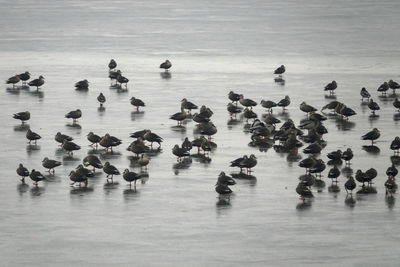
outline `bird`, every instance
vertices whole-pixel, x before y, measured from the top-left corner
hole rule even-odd
[[[37,140],[41,139],[41,136],[38,134],[32,131],[30,130],[32,129],[28,129],[27,133],[26,134],[26,138],[30,141],[28,142],[30,145],[33,140],[35,142],[35,146],[37,144]]]
[[[356,184],[354,178],[351,176],[349,176],[347,181],[345,182],[344,187],[345,185],[345,189],[348,195],[349,193],[350,190],[350,195],[352,195],[352,191],[356,188]]]
[[[377,128],[373,128],[373,130],[367,133],[360,138],[363,140],[371,140],[371,145],[373,145],[375,140],[377,140],[380,136],[380,132]]]
[[[67,151],[68,155],[72,156],[73,155],[73,151],[76,150],[80,150],[81,147],[75,143],[71,141],[69,141],[65,139],[63,142],[62,147],[63,149]]]
[[[245,107],[249,107],[251,111],[252,109],[252,107],[257,105],[257,102],[253,101],[255,100],[249,99],[247,97],[247,99],[241,94],[240,96],[239,103]]]
[[[102,94],[104,93],[100,93],[98,97],[97,98],[97,99],[100,104],[100,106],[101,108],[106,101],[106,99],[104,95]]]
[[[334,79],[332,82],[327,84],[324,88],[324,91],[330,91],[330,95],[333,95],[334,93],[334,91],[337,87],[337,83]]]
[[[115,147],[121,144],[122,144],[122,140],[121,140],[116,137],[109,135],[111,134],[106,133],[105,136],[103,136],[99,142],[100,145],[105,148],[105,151],[108,151],[109,148],[111,152],[113,152],[112,147]]]
[[[125,83],[125,87],[127,88],[127,84],[129,81],[129,79],[123,76],[119,73],[116,78],[117,82],[120,83],[120,87],[122,87],[122,84]]]
[[[117,66],[117,64],[115,60],[113,59],[111,59],[108,65],[110,72],[113,68],[114,70]]]
[[[140,130],[130,134],[130,137],[134,138],[138,138],[140,137],[144,139],[144,135],[147,133],[148,129],[142,129],[144,130]]]
[[[196,114],[193,114],[193,119],[192,117],[193,121],[194,121],[198,123],[206,123],[210,121],[210,118],[206,116],[202,115],[198,113],[194,113]]]
[[[201,134],[206,135],[208,136],[208,140],[211,140],[211,136],[216,134],[217,133],[217,129],[215,125],[211,122],[207,122],[209,123],[203,123],[199,125],[200,131]]]
[[[233,102],[231,103],[236,103],[236,107],[237,105],[237,103],[240,99],[240,94],[235,93],[232,91],[230,91],[228,95],[228,98]]]
[[[243,167],[244,168],[242,164],[241,164],[243,160],[244,160],[248,158],[247,155],[243,155],[245,156],[236,159],[230,162],[230,167],[238,167],[240,168],[240,172],[242,172]]]
[[[192,142],[192,146],[194,146],[198,148],[198,152],[199,154],[203,143],[206,142],[207,142],[207,140],[204,136],[200,136],[199,138],[193,140]]]
[[[72,170],[69,175],[70,179],[73,182],[69,185],[73,186],[76,183],[80,184],[79,185],[80,188],[81,184],[81,183],[85,183],[84,184],[86,188],[88,184],[88,178],[80,172]]]
[[[190,150],[191,150],[193,146],[191,140],[190,142],[188,137],[185,137],[185,138],[181,146],[183,148],[187,151],[190,152]]]
[[[263,120],[266,124],[275,126],[276,124],[281,122],[281,121],[271,114],[267,114],[263,119]]]
[[[322,107],[321,111],[325,110],[326,109],[330,109],[328,110],[334,111],[336,107],[340,104],[342,104],[338,101],[334,100],[335,101],[332,101],[326,105]]]
[[[108,77],[110,78],[111,82],[112,85],[112,81],[117,79],[118,76],[123,74],[122,73],[120,70],[112,71],[110,69],[109,74],[109,76]]]
[[[189,156],[191,155],[189,153],[186,149],[179,147],[180,146],[176,144],[173,148],[172,151],[173,154],[178,157],[177,160],[179,162],[180,162],[182,157]]]
[[[318,159],[314,164],[309,170],[309,173],[315,173],[316,175],[316,177],[320,177],[321,179],[321,173],[325,170],[326,166],[323,160],[322,159]]]
[[[12,84],[13,86],[14,89],[15,87],[15,83],[16,85],[19,81],[20,83],[20,79],[19,75],[15,75],[11,77],[6,80],[6,84]]]
[[[365,179],[368,183],[370,185],[372,184],[372,180],[377,177],[377,173],[376,169],[372,168],[369,169],[364,173]]]
[[[303,153],[308,154],[313,154],[311,155],[319,154],[321,152],[322,148],[322,147],[319,143],[315,142],[311,144],[310,145],[303,149]]]
[[[87,177],[94,177],[95,173],[92,171],[86,168],[81,164],[80,164],[75,168],[76,172]]]
[[[305,182],[301,181],[296,188],[296,192],[300,195],[300,199],[304,202],[306,198],[312,198],[313,196],[312,192],[311,191],[308,187]]]
[[[39,87],[43,85],[44,83],[44,78],[41,74],[38,78],[33,80],[28,83],[29,86],[33,86],[38,88],[36,89],[39,90]]]
[[[340,150],[333,151],[327,154],[327,157],[332,160],[336,161],[341,159],[342,155],[342,151],[339,149]]]
[[[262,107],[266,108],[269,113],[272,113],[272,108],[277,106],[277,103],[274,102],[269,100],[261,100],[260,104],[261,104]]]
[[[82,114],[82,111],[80,109],[76,109],[78,110],[71,111],[65,115],[65,118],[71,118],[73,119],[73,123],[76,123],[78,118],[81,118]]]
[[[397,110],[397,112],[400,112],[400,102],[398,98],[396,97],[393,103],[393,105]]]
[[[107,174],[106,177],[107,183],[108,183],[110,179],[112,184],[113,182],[113,176],[116,175],[120,175],[120,173],[118,169],[114,166],[109,163],[110,162],[105,162],[103,167],[103,171]]]
[[[387,82],[385,82],[379,86],[377,90],[378,92],[382,92],[382,95],[386,95],[387,91],[389,90],[389,86]]]
[[[253,171],[250,169],[257,165],[257,159],[255,155],[253,154],[251,154],[250,157],[243,158],[243,159],[240,163],[241,168],[245,168],[247,169],[247,173],[251,173]]]
[[[36,186],[38,186],[38,182],[41,181],[45,180],[45,178],[39,171],[35,171],[35,169],[32,169],[32,170],[29,176],[34,182],[33,184]]]
[[[391,165],[391,167],[390,165],[386,171],[386,174],[388,177],[395,178],[395,177],[398,173],[398,169],[396,168],[394,164]]]
[[[27,71],[18,75],[22,83],[22,85],[25,85],[26,83],[30,78],[30,73]]]
[[[366,98],[367,98],[367,101],[369,101],[369,99],[371,96],[369,92],[367,91],[365,87],[362,87],[361,91],[360,92],[361,98],[362,96],[361,101],[365,100],[363,99]]]
[[[371,110],[373,115],[375,115],[375,111],[380,110],[380,108],[377,102],[374,102],[373,99],[370,99],[368,103],[368,108]]]
[[[136,173],[132,171],[129,171],[129,169],[125,169],[123,173],[123,179],[128,182],[129,182],[129,186],[131,187],[131,183],[134,182],[134,187],[136,187],[136,181],[142,178]]]
[[[50,173],[52,169],[53,175],[55,172],[55,168],[62,165],[63,164],[59,161],[50,159],[46,157],[42,160],[42,166],[47,169],[48,169],[49,174]]]
[[[225,184],[221,184],[217,183],[215,189],[215,190],[219,195],[219,199],[223,198],[221,197],[223,196],[227,196],[228,199],[230,199],[230,194],[231,196],[232,190],[228,187],[229,186]]]
[[[255,119],[257,118],[257,114],[250,109],[246,107],[243,111],[243,117],[246,118],[246,123],[248,123],[248,120],[251,119]]]
[[[142,154],[138,161],[138,163],[141,167],[142,168],[140,169],[145,168],[146,171],[147,169],[147,165],[149,164],[150,160],[145,154]]]
[[[226,173],[222,171],[218,176],[217,180],[217,184],[230,185],[235,185],[236,183],[236,182],[232,177],[225,174]]]
[[[313,167],[316,162],[316,159],[312,156],[310,154],[310,156],[300,161],[298,166],[306,169],[306,174],[308,174],[308,170]]]
[[[353,153],[351,149],[352,148],[347,148],[342,154],[341,159],[345,160],[346,165],[350,165],[351,164],[350,162],[353,157]]]
[[[274,74],[278,74],[280,77],[284,72],[285,74],[286,69],[284,65],[281,65],[281,66],[276,69],[275,68]]]
[[[206,105],[202,105],[200,109],[199,115],[200,115],[207,118],[211,118],[211,117],[214,113],[210,108],[205,106]]]
[[[309,114],[314,112],[318,110],[317,109],[310,105],[306,104],[307,103],[303,101],[300,105],[300,110],[306,113],[307,113],[307,117],[309,117]]]
[[[30,119],[30,112],[28,111],[23,111],[25,112],[20,112],[13,114],[13,118],[16,119],[21,120],[22,125],[23,124]]]
[[[151,142],[150,146],[151,148],[154,142],[158,143],[159,147],[161,147],[161,142],[163,142],[163,138],[156,134],[152,132],[150,131],[152,130],[147,130],[147,131],[143,136],[143,137],[146,141]]]
[[[99,142],[101,141],[102,137],[100,137],[100,136],[93,133],[94,132],[89,132],[87,136],[88,141],[89,141],[92,143],[88,146],[92,146],[93,148],[94,144],[97,149],[97,147]]]
[[[237,114],[242,112],[242,108],[234,105],[232,103],[228,103],[227,108],[227,109],[230,114],[231,118],[234,116],[236,117],[236,113]]]
[[[398,89],[400,89],[400,84],[392,80],[389,80],[388,84],[389,88],[393,90],[393,94],[395,94],[395,90]]]
[[[341,173],[337,166],[335,166],[329,170],[328,174],[328,178],[332,179],[332,182],[336,182],[336,183],[338,182],[337,179],[339,177]]]
[[[172,67],[172,63],[167,59],[166,61],[160,64],[160,68],[165,69],[165,72],[169,72],[167,71]]]
[[[283,111],[287,109],[285,108],[290,105],[291,101],[290,97],[287,94],[284,99],[280,100],[277,104],[277,106],[279,106],[283,108]]]
[[[132,152],[135,153],[136,157],[139,157],[139,155],[148,151],[149,151],[149,147],[147,147],[144,143],[143,138],[139,137],[128,146],[127,150]]]
[[[198,109],[198,106],[189,101],[185,98],[184,97],[181,101],[181,109],[185,110],[185,109],[189,111],[189,113],[194,109]]]
[[[346,119],[347,121],[350,116],[356,115],[356,112],[352,109],[343,104],[342,105],[338,105],[338,107],[334,110],[336,111],[337,109],[337,113],[342,116],[341,117]],[[339,106],[339,110],[338,108]]]
[[[133,97],[131,97],[130,102],[133,106],[135,106],[137,111],[139,111],[139,107],[144,107],[145,105],[145,103],[140,99]]]
[[[185,109],[181,109],[181,112],[176,113],[170,116],[170,119],[175,120],[177,121],[177,125],[180,126],[182,126],[182,122],[187,118],[187,113],[183,110]]]
[[[16,171],[17,173],[21,178],[21,181],[24,185],[25,183],[25,177],[28,177],[30,175],[29,170],[25,167],[24,167],[22,163],[20,163]]]
[[[89,86],[89,82],[85,79],[86,80],[82,80],[75,83],[75,86],[76,90],[88,90]]]
[[[67,135],[60,133],[62,132],[57,132],[55,136],[55,141],[61,144],[59,145],[62,146],[62,145],[64,141],[64,140],[71,141],[73,140],[73,138]]]
[[[390,149],[393,150],[395,155],[400,153],[400,137],[398,136],[396,136],[394,140],[391,142]]]
[[[87,166],[91,166],[93,167],[93,171],[94,173],[96,168],[101,169],[103,168],[103,165],[100,160],[96,155],[87,155],[83,160],[83,165],[87,167]]]

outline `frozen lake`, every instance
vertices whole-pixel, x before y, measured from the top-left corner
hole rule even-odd
[[[52,1],[0,1],[0,81],[29,70],[33,78],[43,75],[47,81],[38,94],[34,88],[14,90],[4,83],[0,93],[2,150],[0,160],[3,181],[0,188],[0,255],[3,266],[104,266],[108,265],[163,266],[312,266],[397,266],[399,258],[400,217],[396,203],[397,193],[391,200],[385,197],[386,168],[391,165],[389,144],[399,132],[400,117],[392,105],[395,96],[380,97],[376,90],[380,84],[391,79],[400,82],[398,1],[216,1]],[[278,108],[273,113],[283,121],[291,118],[297,125],[306,115],[298,109],[303,100],[319,109],[334,99],[326,97],[323,87],[333,80],[337,80],[336,100],[342,101],[358,113],[347,124],[330,117],[324,123],[329,132],[324,138],[327,144],[320,156],[327,163],[327,152],[351,147],[355,155],[350,171],[375,167],[378,172],[375,184],[378,194],[354,196],[355,203],[346,202],[345,175],[339,177],[340,192],[332,194],[327,176],[329,166],[324,172],[326,187],[313,190],[315,198],[305,206],[301,203],[295,189],[304,170],[296,165],[306,156],[300,150],[298,159],[294,159],[270,149],[263,151],[249,146],[250,134],[244,131],[245,122],[231,123],[227,110],[228,92],[232,90],[258,102],[262,99],[278,101],[288,94],[293,101],[284,115]],[[137,185],[137,191],[130,190],[121,176],[116,176],[114,185],[107,185],[104,172],[90,179],[88,189],[71,188],[68,174],[90,153],[97,153],[103,162],[109,161],[122,172],[126,167],[139,173],[139,168],[132,163],[132,153],[125,149],[133,140],[128,134],[147,128],[164,138],[160,152],[151,155],[147,178]],[[174,145],[199,136],[193,121],[187,121],[184,128],[178,131],[169,116],[179,111],[181,98],[186,98],[199,106],[206,105],[214,111],[212,120],[219,130],[212,140],[219,146],[210,155],[210,163],[192,157],[192,163],[182,167],[171,152]],[[219,203],[214,187],[218,175],[222,170],[229,174],[238,170],[229,167],[229,162],[245,154],[255,154],[259,160],[251,180],[238,179],[229,205]],[[45,173],[41,163],[44,156],[62,161],[63,165],[36,188],[30,179],[22,186],[15,171],[19,163]],[[123,140],[123,144],[108,154],[93,151],[85,136],[91,131],[101,135],[109,133]],[[28,145],[19,121],[12,119],[12,114],[27,110],[32,113],[28,126],[43,137],[36,146]],[[112,57],[117,61],[118,67],[129,80],[127,91],[110,88],[107,64]],[[53,138],[58,131],[69,135],[83,148],[70,157],[60,149]],[[370,117],[368,106],[360,104],[360,87],[366,87],[381,107],[377,117]],[[359,137],[375,127],[382,131],[375,151],[367,152],[361,148],[369,143]],[[274,82],[273,70],[283,63],[287,68],[284,85]],[[79,107],[83,114],[76,128],[63,115]],[[157,66],[167,58],[172,61],[171,76],[166,79]],[[132,96],[142,99],[147,106],[138,114],[129,101]],[[75,91],[73,84],[85,78],[91,83],[88,92]],[[96,98],[101,91],[106,97],[105,110],[99,110]],[[266,111],[258,106],[253,110],[260,116]]]

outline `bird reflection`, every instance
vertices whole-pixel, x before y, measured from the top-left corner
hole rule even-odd
[[[376,121],[378,120],[380,116],[377,114],[373,114],[369,115],[368,119],[371,125]]]
[[[353,174],[353,169],[351,167],[347,166],[341,169],[341,171],[342,175],[346,177],[352,176]]]
[[[324,95],[325,99],[332,100],[336,100],[337,98],[337,96],[335,95]]]
[[[309,210],[312,206],[312,201],[308,199],[304,201],[297,204],[296,206],[296,210],[302,211],[307,210]]]
[[[396,199],[393,195],[388,195],[387,197],[386,195],[385,201],[387,205],[387,206],[389,209],[393,209],[395,205]]]
[[[104,111],[105,113],[106,108],[103,106],[101,106],[97,108],[98,113],[101,115],[103,115]]]
[[[239,173],[231,173],[232,178],[238,179],[242,179],[256,182],[257,179],[256,176],[250,174],[246,174],[246,173],[241,172]]]
[[[167,79],[167,80],[172,78],[172,76],[170,72],[160,72],[160,77],[163,79]]]
[[[79,187],[76,187],[72,186],[70,190],[70,195],[77,195],[82,196],[86,194],[94,192],[94,189],[90,187],[83,186]]]
[[[30,125],[28,124],[21,124],[14,126],[14,131],[21,132],[26,132],[30,127]]]
[[[81,160],[80,159],[80,158],[69,155],[63,155],[62,159],[63,163],[63,164],[67,165],[69,163],[73,163]]]
[[[192,159],[190,158],[184,158],[183,160],[177,163],[173,164],[173,169],[176,171],[186,169],[188,169],[192,163]]]
[[[40,149],[40,145],[32,144],[30,144],[26,146],[26,150],[28,155],[30,155],[35,152],[38,152]]]
[[[332,183],[328,188],[328,192],[333,193],[339,193],[340,191],[340,187],[336,184],[338,183]]]
[[[327,164],[327,165],[331,165],[336,166],[342,165],[343,161],[340,159],[332,159],[328,161]]]
[[[104,191],[106,195],[110,194],[113,190],[117,189],[119,185],[119,184],[120,183],[115,181],[111,183],[109,182],[105,183],[103,187],[104,189]]]
[[[119,158],[122,154],[120,152],[112,151],[109,151],[105,152],[101,152],[99,155],[100,159],[104,160],[115,159]]]
[[[365,151],[371,154],[376,155],[380,153],[380,151],[379,147],[378,147],[374,145],[364,145],[363,144],[362,149]]]
[[[42,195],[45,191],[45,188],[43,187],[35,186],[30,189],[30,193],[32,197],[38,197]]]
[[[400,120],[400,113],[395,113],[393,116],[393,120],[396,122]]]
[[[146,171],[142,171],[139,173],[139,177],[141,178],[141,184],[146,184],[146,183],[149,179],[149,173]]]
[[[131,114],[131,120],[134,121],[137,119],[139,119],[143,117],[145,113],[145,111],[132,111]]]
[[[344,201],[346,206],[351,207],[349,208],[354,208],[356,203],[356,200],[352,197],[354,196],[349,195],[351,196],[347,195],[349,196],[346,196],[345,201]]]
[[[338,118],[336,120],[336,125],[338,129],[339,130],[343,131],[347,131],[353,129],[356,125],[356,123],[351,121],[346,120]]]
[[[217,199],[219,200],[216,203],[216,207],[219,208],[223,208],[230,207],[231,205],[230,199],[228,198],[221,198],[223,197]]]
[[[369,186],[363,186],[365,187],[360,187],[362,188],[358,190],[357,193],[358,194],[377,194],[377,191],[375,187]]]
[[[232,118],[227,121],[227,125],[229,130],[233,129],[233,127],[239,124],[240,124],[241,121],[237,119],[233,118]]]
[[[82,129],[81,125],[77,123],[69,123],[65,125],[67,127],[77,129]]]
[[[20,89],[18,88],[7,87],[6,90],[8,93],[16,95],[20,94]]]
[[[174,125],[176,126],[171,126],[170,129],[175,132],[178,132],[184,134],[182,133],[186,133],[186,127],[184,126],[180,126]]]
[[[285,79],[284,79],[281,77],[276,77],[275,79],[274,77],[274,82],[280,85],[284,86],[285,84]]]
[[[317,192],[322,192],[322,189],[325,188],[326,184],[325,181],[318,179],[316,179],[314,185],[313,183],[313,188],[314,186],[317,190]]]
[[[44,98],[44,92],[40,91],[31,91],[28,93],[32,96],[37,97],[40,99]]]
[[[392,163],[392,164],[396,165],[400,165],[400,156],[396,155],[392,156],[391,155],[390,159]]]
[[[137,190],[135,185],[131,186],[131,187],[128,185],[129,188],[124,190],[123,192],[124,200],[126,201],[133,200],[138,198],[140,194],[140,191]]]
[[[24,183],[23,184],[21,183],[17,185],[17,191],[19,192],[20,196],[21,196],[29,190],[29,185]]]

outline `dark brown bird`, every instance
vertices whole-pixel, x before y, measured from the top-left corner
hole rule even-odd
[[[340,175],[341,173],[337,166],[335,166],[329,170],[328,174],[328,178],[332,179],[332,181],[337,183],[338,182],[337,179]]]
[[[304,202],[306,198],[312,198],[313,196],[312,192],[311,191],[304,182],[301,181],[296,188],[296,192],[300,195],[300,199]]]
[[[147,130],[147,132],[143,135],[145,136],[143,136],[145,140],[151,143],[150,145],[152,148],[153,142],[158,143],[159,147],[161,147],[161,142],[163,142],[163,138],[162,138],[158,135],[152,132],[150,131],[152,130]]]
[[[382,95],[386,95],[387,91],[389,90],[389,86],[387,82],[385,82],[379,86],[377,90],[378,92],[382,92]]]
[[[146,171],[147,169],[147,165],[149,164],[150,160],[145,154],[142,154],[138,161],[138,163],[141,167],[142,168],[140,169],[145,168]]]
[[[105,97],[101,92],[97,98],[97,99],[100,104],[100,106],[101,108],[106,101],[106,98]]]
[[[228,97],[232,102],[233,103],[235,102],[237,106],[237,103],[240,99],[240,94],[235,93],[232,91],[230,91],[228,95]]]
[[[134,182],[134,187],[136,187],[136,181],[142,178],[137,174],[137,173],[129,171],[129,169],[125,169],[123,173],[123,177],[125,181],[129,182],[129,186],[131,187],[131,183]]]
[[[117,64],[115,60],[113,59],[111,59],[108,65],[110,72],[113,68],[114,70],[117,66]]]
[[[119,139],[115,137],[110,135],[108,133],[104,136],[103,136],[99,142],[100,145],[105,148],[105,151],[107,151],[110,149],[111,153],[113,151],[112,148],[117,146],[121,144],[122,144],[122,140]]]
[[[181,101],[181,109],[185,110],[185,109],[189,111],[189,113],[194,109],[198,109],[198,106],[189,101],[185,98],[184,97]]]
[[[170,116],[170,119],[175,120],[177,121],[177,125],[180,126],[182,126],[182,122],[187,118],[187,116],[186,112],[182,109],[181,108],[181,112],[176,113]]]
[[[330,95],[333,95],[334,94],[334,90],[337,88],[337,84],[335,80],[331,81],[333,82],[327,84],[324,88],[324,91],[330,91]]]
[[[48,169],[49,174],[53,169],[52,173],[54,174],[55,172],[55,168],[62,165],[63,164],[59,161],[50,159],[46,157],[45,157],[42,162],[42,166],[47,169]]]
[[[396,136],[394,140],[391,142],[390,149],[393,150],[395,155],[400,153],[400,137],[398,136]]]
[[[26,85],[26,83],[30,78],[30,73],[27,71],[18,75],[22,83],[22,85]]]
[[[349,194],[348,190],[349,192],[350,190],[350,195],[352,195],[352,191],[356,188],[356,184],[354,178],[351,176],[349,176],[348,179],[344,185],[345,187],[345,189],[348,195]]]
[[[73,138],[67,135],[63,134],[59,132],[57,132],[57,134],[55,136],[55,141],[61,144],[59,145],[62,146],[62,145],[64,141],[64,140],[71,141],[73,140]]]
[[[283,110],[286,110],[286,107],[290,105],[291,101],[289,96],[287,94],[284,99],[280,100],[277,104],[277,106],[279,106],[283,108]]]
[[[62,143],[62,148],[67,151],[68,155],[72,156],[73,155],[73,151],[76,150],[80,150],[81,147],[75,143],[71,141],[64,140],[63,145]]]
[[[217,182],[217,184],[228,185],[235,185],[236,183],[236,182],[232,177],[225,174],[225,172],[221,172],[218,177]]]
[[[393,103],[393,106],[398,110],[396,111],[400,112],[400,102],[398,98],[396,97]]]
[[[88,90],[89,86],[89,82],[85,79],[86,80],[82,80],[75,83],[75,86],[76,90]]]
[[[135,106],[137,111],[139,111],[139,107],[144,107],[145,105],[145,103],[140,99],[133,97],[131,97],[130,101],[131,105]]]
[[[20,163],[19,166],[16,171],[17,173],[21,178],[21,181],[24,185],[25,183],[25,177],[28,177],[30,174],[27,168],[23,166],[24,165]]]
[[[40,75],[38,79],[35,79],[28,83],[29,86],[32,86],[37,87],[37,90],[40,89],[38,88],[44,84],[44,77]]]
[[[64,116],[67,118],[71,118],[73,119],[73,123],[76,123],[78,118],[81,118],[82,114],[81,110],[80,109],[76,109],[78,110],[71,111]]]
[[[393,94],[395,94],[395,90],[398,89],[400,89],[400,84],[392,80],[389,80],[388,84],[390,89],[394,90],[393,91]]]
[[[167,71],[172,67],[172,63],[167,59],[166,61],[160,64],[160,68],[165,69],[165,72],[169,72]]]
[[[190,156],[189,152],[185,149],[184,148],[180,148],[179,145],[176,144],[173,148],[172,151],[173,154],[178,157],[177,160],[178,162],[181,161],[181,158],[186,156]]]
[[[380,110],[380,108],[377,102],[374,102],[373,99],[370,99],[368,103],[368,107],[371,111],[373,115],[375,115],[375,111]]]
[[[129,79],[123,76],[119,73],[116,78],[116,81],[121,84],[120,85],[121,88],[123,83],[124,84],[125,82],[125,86],[127,89],[127,84],[129,81]]]
[[[262,107],[266,108],[269,113],[272,113],[272,108],[277,106],[277,103],[274,102],[269,100],[262,100],[260,103]]]
[[[88,184],[88,181],[87,176],[83,175],[81,172],[75,171],[71,171],[69,175],[70,179],[73,182],[69,185],[73,186],[76,183],[78,183],[80,188],[81,184],[81,183],[85,183],[84,184],[86,188]]]
[[[88,146],[92,146],[92,148],[94,144],[97,149],[97,147],[99,142],[101,141],[102,137],[100,137],[100,136],[93,133],[94,132],[89,132],[89,134],[87,136],[88,141],[89,141],[92,143]]]
[[[103,168],[103,165],[100,160],[96,155],[87,155],[83,160],[83,165],[87,167],[87,166],[91,166],[93,167],[93,171],[94,173],[96,168],[101,169]]]
[[[13,86],[14,89],[15,87],[15,83],[16,85],[19,81],[20,83],[20,77],[17,75],[15,75],[11,77],[6,80],[6,84],[12,84]]]
[[[105,162],[104,166],[103,167],[103,171],[107,174],[106,177],[107,183],[108,183],[110,179],[112,184],[113,182],[113,176],[116,175],[120,175],[120,173],[118,169],[114,166],[109,163],[110,162]]]
[[[26,121],[30,119],[30,112],[28,111],[24,111],[26,112],[20,112],[13,114],[13,118],[16,119],[21,120],[21,123],[24,124],[25,122]]]
[[[38,134],[32,131],[30,130],[32,129],[28,129],[27,133],[26,134],[26,138],[30,141],[27,143],[31,144],[32,141],[34,141],[36,145],[37,144],[37,140],[41,139],[41,136]]]
[[[360,92],[361,98],[362,96],[361,101],[362,101],[365,99],[363,98],[367,98],[367,101],[369,101],[369,99],[371,96],[369,92],[367,91],[365,87],[363,87]]]
[[[257,105],[257,102],[253,101],[254,100],[244,98],[244,96],[242,95],[240,95],[239,103],[245,107],[249,107],[251,111],[252,107],[253,107]]]
[[[215,189],[215,191],[219,194],[219,198],[221,198],[223,196],[227,196],[228,199],[230,199],[230,195],[232,192],[232,190],[228,187],[229,186],[225,184],[221,184],[217,183]]]
[[[233,117],[231,116],[235,116],[236,118],[236,114],[237,114],[242,112],[242,108],[234,105],[232,103],[228,103],[227,108],[227,109],[230,114],[231,118]]]
[[[342,154],[341,159],[345,160],[346,165],[350,165],[351,164],[350,162],[353,157],[353,153],[351,149],[352,148],[347,148],[347,150],[345,150]]]
[[[283,75],[281,74],[285,73],[286,70],[284,65],[281,65],[281,66],[276,69],[275,68],[274,74]]]
[[[317,109],[310,105],[306,104],[306,102],[302,102],[300,105],[300,110],[306,113],[307,113],[307,117],[308,117],[310,113],[317,111]]]
[[[33,184],[36,186],[38,186],[38,182],[41,181],[45,180],[45,178],[39,171],[35,171],[35,169],[32,169],[32,170],[29,176],[34,182]]]
[[[373,129],[373,130],[367,133],[360,138],[363,140],[371,140],[371,145],[373,145],[375,140],[377,140],[380,136],[380,131],[376,128]]]

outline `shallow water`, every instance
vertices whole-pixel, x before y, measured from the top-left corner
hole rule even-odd
[[[35,265],[40,266],[98,265],[179,266],[184,265],[205,266],[326,265],[397,265],[400,250],[397,245],[400,234],[396,198],[384,198],[385,172],[393,152],[388,147],[398,132],[400,118],[392,106],[393,96],[379,97],[376,88],[389,79],[399,80],[398,18],[396,13],[400,4],[395,1],[335,1],[309,1],[305,4],[297,1],[254,1],[244,4],[239,1],[198,2],[192,1],[154,2],[60,1],[19,1],[0,4],[0,81],[29,69],[34,78],[42,74],[47,80],[39,94],[33,89],[13,89],[4,84],[0,94],[3,149],[0,158],[3,180],[0,190],[1,232],[0,256],[5,266]],[[374,167],[379,171],[376,180],[377,195],[354,196],[355,203],[346,200],[343,174],[339,179],[340,193],[330,193],[330,180],[322,190],[313,189],[315,199],[302,205],[295,191],[299,176],[305,171],[297,166],[299,158],[293,159],[272,149],[264,151],[248,146],[250,135],[244,131],[244,122],[231,123],[226,109],[228,91],[235,90],[258,102],[264,99],[278,101],[288,94],[293,101],[284,115],[278,108],[273,113],[283,120],[291,118],[298,124],[306,116],[297,109],[303,100],[319,109],[331,100],[321,89],[332,80],[338,81],[337,97],[358,113],[345,123],[330,117],[324,124],[329,132],[325,137],[327,144],[320,157],[326,161],[327,152],[351,147],[354,152],[352,171]],[[102,161],[109,161],[123,171],[126,167],[139,172],[126,148],[132,140],[128,134],[147,127],[164,138],[160,153],[152,154],[147,178],[137,185],[136,191],[130,190],[120,175],[114,185],[107,185],[103,173],[90,180],[88,189],[70,188],[68,175],[91,150],[85,137],[89,130],[101,135],[108,132],[124,141],[112,154],[99,154]],[[169,115],[179,111],[180,100],[185,97],[198,105],[208,105],[214,112],[212,119],[218,129],[213,141],[219,146],[210,154],[211,162],[194,158],[188,164],[178,164],[171,152],[173,146],[182,142],[186,136],[192,140],[197,135],[194,121],[188,121],[183,128],[176,128]],[[228,162],[245,154],[255,154],[259,159],[252,179],[238,179],[230,203],[219,202],[213,187],[219,172],[235,173]],[[15,172],[19,162],[45,173],[40,161],[45,157],[61,160],[63,164],[36,189],[29,180],[26,186],[21,185]],[[110,88],[107,65],[111,57],[117,60],[118,68],[130,79],[127,91]],[[26,144],[25,129],[11,115],[24,109],[31,112],[29,127],[43,137],[36,146]],[[82,148],[69,157],[57,147],[54,136],[58,131],[72,136]],[[377,117],[371,117],[367,106],[360,104],[359,90],[364,85],[381,107]],[[359,137],[375,127],[382,131],[376,149],[368,152],[361,148],[369,143]],[[281,64],[288,66],[284,85],[275,82],[271,71]],[[78,107],[84,114],[75,127],[63,115]],[[157,66],[168,57],[173,63],[170,77],[165,78]],[[129,102],[131,96],[141,98],[147,106],[139,114]],[[75,91],[72,84],[88,78],[91,88],[86,92]],[[104,111],[99,109],[96,98],[101,91],[107,98]],[[256,107],[259,116],[266,111]]]

